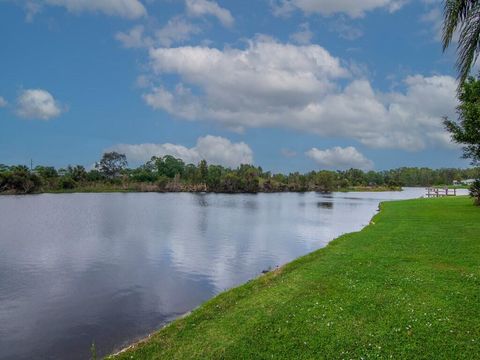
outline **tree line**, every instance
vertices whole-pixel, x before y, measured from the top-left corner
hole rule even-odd
[[[247,193],[266,192],[300,192],[311,191],[326,192],[356,189],[384,190],[395,189],[404,186],[420,186],[449,185],[456,181],[478,177],[478,168],[462,169],[449,168],[435,169],[412,167],[405,167],[383,171],[364,171],[357,169],[341,171],[320,170],[304,173],[294,172],[287,174],[264,171],[261,167],[245,164],[233,169],[218,165],[208,164],[204,159],[197,164],[186,164],[183,160],[170,155],[154,157],[143,165],[130,169],[125,155],[114,152],[107,152],[92,170],[86,170],[84,166],[78,165],[57,169],[50,166],[37,166],[31,169],[23,165],[9,166],[0,164],[0,193],[22,194],[44,192],[88,191],[137,191],[178,192],[182,191],[195,192]]]

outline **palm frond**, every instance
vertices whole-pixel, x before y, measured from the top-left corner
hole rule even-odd
[[[477,58],[480,51],[480,0],[446,0],[444,8],[444,19],[442,39],[444,52],[448,48],[452,41],[455,33],[459,30],[459,37],[457,49],[457,66],[459,73],[459,87],[467,78],[471,69]]]
[[[480,4],[476,3],[470,10],[466,17],[464,18],[459,38],[458,47],[458,54],[457,67],[459,71],[459,77],[460,83],[463,83],[467,78],[473,65],[477,59],[479,54],[480,48]]]

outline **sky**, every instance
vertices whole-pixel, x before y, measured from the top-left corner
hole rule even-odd
[[[440,0],[55,0],[0,0],[0,163],[45,165],[62,166],[80,164],[90,168],[106,150],[123,152],[132,166],[142,164],[152,156],[170,154],[194,163],[202,159],[229,167],[251,163],[275,172],[355,168],[381,170],[404,166],[467,167],[469,162],[461,159],[461,148],[451,142],[442,125],[443,116],[455,118],[456,95],[455,48],[443,53],[440,42],[443,4]]]

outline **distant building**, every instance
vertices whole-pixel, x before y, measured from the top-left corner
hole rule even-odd
[[[464,180],[455,180],[453,181],[453,185],[472,185],[475,181],[475,179],[466,179]]]

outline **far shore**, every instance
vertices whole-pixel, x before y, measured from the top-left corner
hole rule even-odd
[[[0,192],[0,196],[4,195],[21,195],[58,194],[92,193],[192,193],[237,194],[258,194],[263,193],[267,194],[292,193],[318,192],[321,193],[348,192],[379,192],[402,191],[403,187],[375,186],[357,186],[345,188],[340,188],[332,191],[316,190],[301,191],[299,190],[271,191],[258,191],[254,192],[238,191],[233,191],[229,192],[223,191],[205,191],[204,189],[182,190],[174,191],[160,190],[148,188],[143,188],[139,186],[126,187],[83,187],[72,189],[63,189],[40,191],[29,193],[18,193],[11,191]]]

